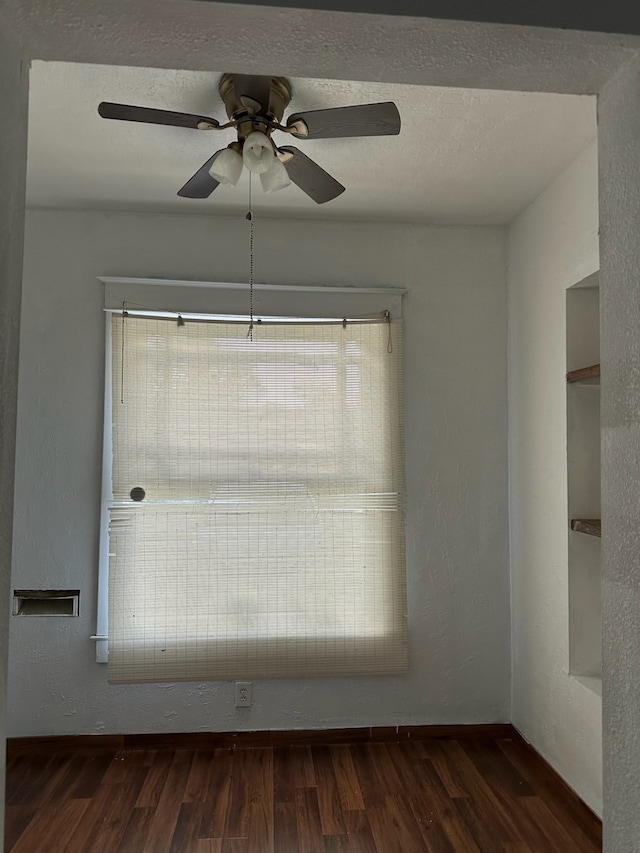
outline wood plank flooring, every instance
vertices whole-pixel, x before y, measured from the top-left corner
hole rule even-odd
[[[464,739],[434,738],[397,743],[379,742],[203,749],[138,749],[20,754],[11,757],[7,769],[6,853],[84,853],[378,853],[594,853],[601,850],[601,826],[594,816],[520,738],[469,737]]]

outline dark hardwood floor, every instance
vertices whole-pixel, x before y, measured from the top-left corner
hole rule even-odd
[[[60,851],[179,853],[414,853],[590,853],[601,850],[601,824],[519,737],[430,738],[399,743],[378,742],[202,749],[127,749],[119,751],[34,752],[12,755],[7,766],[6,850],[15,853],[54,853]]]

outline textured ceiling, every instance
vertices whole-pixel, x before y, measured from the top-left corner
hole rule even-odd
[[[318,207],[295,186],[265,197],[256,180],[253,206],[264,215],[484,224],[508,222],[596,136],[595,97],[292,78],[293,98],[288,112],[387,100],[395,100],[403,121],[399,137],[297,141],[297,145],[348,188],[340,198]],[[227,214],[246,210],[249,185],[245,174],[237,188],[219,187],[208,201],[179,199],[175,193],[211,154],[233,140],[233,131],[206,132],[100,119],[97,113],[98,101],[107,100],[211,115],[223,121],[225,112],[217,94],[217,73],[35,61],[31,68],[27,201],[30,206],[117,209],[166,212]],[[276,134],[275,139],[285,145],[290,138]]]

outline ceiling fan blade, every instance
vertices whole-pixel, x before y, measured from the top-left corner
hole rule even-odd
[[[267,112],[269,108],[271,85],[271,77],[265,76],[253,75],[233,74],[233,85],[236,97],[246,108],[253,112]],[[256,104],[259,105],[259,109],[254,108]]]
[[[220,149],[190,178],[178,192],[177,195],[184,198],[197,199],[203,199],[208,198],[219,185],[219,181],[209,174],[209,170],[217,157],[224,149]]]
[[[289,159],[283,160],[286,169],[291,180],[316,203],[322,204],[335,198],[345,191],[345,187],[336,180],[316,163],[295,147],[289,146],[282,146],[278,151],[293,155]]]
[[[287,119],[287,127],[292,127],[301,122],[300,131],[292,130],[292,135],[298,138],[336,138],[366,136],[397,135],[400,131],[401,122],[397,106],[392,102],[378,103],[310,111],[293,114]]]
[[[219,122],[215,119],[210,117],[149,108],[108,102],[101,102],[98,107],[99,115],[104,118],[164,125],[198,129],[213,129],[219,127]]]

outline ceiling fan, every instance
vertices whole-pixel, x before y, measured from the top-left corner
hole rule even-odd
[[[208,198],[220,184],[236,185],[244,167],[260,175],[262,186],[266,192],[276,191],[293,182],[315,202],[321,204],[334,199],[344,191],[345,187],[296,147],[289,145],[276,146],[270,136],[275,130],[299,139],[317,139],[393,135],[400,133],[400,116],[394,102],[387,102],[299,112],[288,116],[285,126],[280,122],[291,99],[291,87],[287,78],[234,74],[222,74],[218,88],[229,120],[222,124],[212,117],[101,101],[97,110],[102,118],[157,124],[202,130],[236,129],[237,139],[226,147],[215,152],[178,192],[179,196],[192,199]]]

